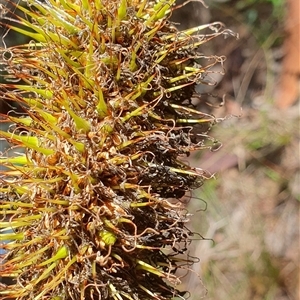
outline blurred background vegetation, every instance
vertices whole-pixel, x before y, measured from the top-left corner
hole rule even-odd
[[[215,127],[211,134],[223,143],[223,147],[217,152],[200,155],[196,153],[188,160],[194,166],[209,170],[215,174],[215,179],[206,182],[202,188],[185,198],[188,208],[195,214],[191,219],[191,225],[194,231],[208,239],[196,241],[192,244],[190,255],[200,258],[200,262],[192,267],[194,272],[188,277],[182,274],[185,288],[192,293],[191,300],[205,299],[218,300],[299,300],[299,229],[300,173],[299,150],[299,47],[295,50],[297,39],[299,45],[299,0],[206,0],[207,9],[198,1],[190,2],[179,11],[175,12],[173,18],[181,29],[215,21],[222,21],[226,26],[239,34],[240,38],[236,40],[217,39],[199,50],[207,54],[225,55],[227,59],[225,65],[226,73],[222,79],[216,76],[217,86],[212,90],[202,91],[211,111],[217,116],[227,116],[226,120]],[[2,24],[0,44],[4,47],[3,36],[7,46],[24,43],[24,37],[8,34]],[[1,99],[1,112],[13,109],[5,104]],[[3,7],[11,4],[6,0],[0,0]],[[298,11],[298,22],[292,13]],[[186,1],[178,0],[179,4]]]
[[[178,19],[182,18],[182,25],[190,26],[219,20],[241,36],[238,40],[214,40],[204,52],[227,56],[225,64],[226,73],[214,90],[206,96],[212,106],[218,106],[224,94],[225,100],[223,107],[211,108],[214,114],[221,117],[228,116],[227,120],[215,126],[211,134],[222,142],[223,146],[218,152],[193,155],[189,162],[194,166],[209,170],[215,174],[215,180],[207,181],[202,188],[186,199],[190,211],[195,212],[191,220],[193,229],[209,240],[194,241],[190,255],[199,258],[200,262],[192,267],[195,273],[183,279],[186,287],[192,294],[191,300],[205,299],[218,300],[296,300],[300,298],[299,281],[299,206],[300,202],[299,95],[300,56],[299,51],[299,0],[213,0],[204,2],[210,7],[205,10],[200,3],[193,2],[188,4]]]

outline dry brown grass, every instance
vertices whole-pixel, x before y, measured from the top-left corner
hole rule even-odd
[[[200,232],[207,238],[212,238],[215,242],[207,241],[195,242],[192,255],[200,258],[201,262],[193,268],[195,272],[199,274],[208,293],[204,299],[218,300],[247,299],[261,300],[265,299],[280,300],[296,300],[299,293],[298,281],[299,267],[299,174],[300,167],[299,158],[299,134],[298,130],[299,116],[292,110],[284,114],[274,109],[268,116],[256,111],[256,117],[249,119],[246,114],[241,120],[232,121],[227,128],[219,128],[214,132],[223,137],[226,145],[218,155],[225,159],[234,153],[237,159],[237,165],[219,172],[215,180],[207,184],[195,195],[207,202],[207,210],[203,212],[197,212],[191,220],[195,231]],[[199,299],[205,291],[196,276],[186,279],[188,289],[194,295],[193,300]],[[203,202],[190,201],[190,210],[195,211],[203,208]],[[218,158],[213,155],[202,163],[212,167]],[[255,144],[255,136],[260,136],[264,132],[265,139],[261,140],[261,144],[258,148]],[[202,158],[192,163],[201,165]]]

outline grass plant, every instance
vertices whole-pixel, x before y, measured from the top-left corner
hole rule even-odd
[[[0,277],[11,279],[13,283],[0,285],[0,299],[29,300],[78,300],[109,299],[113,300],[186,299],[186,292],[177,290],[181,279],[175,274],[178,269],[189,270],[194,261],[187,253],[184,259],[178,255],[186,253],[194,233],[185,226],[191,216],[180,201],[186,192],[200,187],[211,175],[200,168],[194,168],[182,161],[191,151],[208,149],[215,145],[215,140],[208,136],[209,129],[221,119],[195,109],[191,98],[196,97],[195,86],[201,84],[214,84],[210,77],[214,65],[223,63],[224,58],[202,54],[199,47],[215,37],[234,35],[218,22],[180,31],[168,19],[176,8],[175,1],[127,0],[24,0],[25,6],[19,6],[25,17],[3,17],[10,22],[9,28],[32,39],[27,45],[1,48],[1,67],[7,83],[1,85],[0,95],[4,100],[19,103],[24,113],[18,116],[9,113],[0,121],[12,124],[8,132],[0,130],[0,136],[11,144],[11,149],[22,147],[25,154],[17,153],[11,156],[3,152],[0,161],[9,170],[1,171],[0,192],[0,239],[2,248]]]

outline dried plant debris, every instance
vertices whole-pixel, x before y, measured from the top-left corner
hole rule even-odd
[[[194,259],[178,255],[186,252],[193,234],[186,226],[190,216],[180,201],[174,202],[170,198],[180,199],[186,192],[199,187],[210,175],[201,169],[191,167],[180,160],[192,151],[215,147],[216,141],[208,136],[208,131],[218,120],[212,116],[196,110],[192,103],[197,84],[215,84],[209,78],[212,66],[223,62],[224,57],[206,56],[197,50],[204,43],[217,36],[234,34],[219,23],[205,25],[179,32],[168,19],[176,7],[175,1],[95,0],[49,0],[44,3],[34,0],[25,0],[26,7],[18,7],[24,12],[25,18],[16,17],[9,29],[31,37],[32,41],[25,45],[1,49],[1,65],[7,83],[1,85],[1,97],[7,101],[17,102],[25,112],[20,116],[8,113],[2,121],[12,123],[8,132],[0,130],[0,136],[10,142],[13,148],[17,146],[24,149],[24,154],[17,153],[13,156],[3,153],[0,162],[8,168],[1,173],[0,190],[0,212],[2,216],[0,236],[1,247],[6,252],[2,255],[1,278],[12,278],[12,285],[0,285],[0,299],[40,299],[63,300],[94,299],[133,300],[185,298],[186,293],[176,290],[180,280],[175,273],[179,268],[188,270]]]

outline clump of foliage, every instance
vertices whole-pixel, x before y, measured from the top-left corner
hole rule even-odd
[[[273,45],[278,45],[278,42],[282,43],[284,16],[286,12],[286,0],[245,0],[241,1],[237,0],[214,1],[211,7],[215,7],[212,11],[213,16],[219,13],[222,13],[224,22],[226,15],[230,17],[230,23],[233,25],[237,21],[242,23],[248,27],[250,32],[255,36],[256,40],[260,46],[265,45],[267,40],[269,39],[268,43],[269,47]],[[273,31],[275,27],[277,31]],[[236,21],[231,22],[236,18]]]
[[[0,236],[1,246],[6,252],[1,257],[0,277],[13,279],[10,285],[0,284],[0,299],[42,299],[63,300],[96,299],[133,300],[185,298],[185,292],[179,292],[176,286],[181,282],[175,273],[180,268],[187,268],[193,260],[177,256],[186,252],[193,234],[186,226],[189,216],[179,199],[188,191],[200,187],[209,174],[199,168],[193,168],[180,160],[192,151],[214,147],[214,140],[207,135],[210,128],[217,120],[212,116],[196,110],[192,103],[196,84],[213,84],[209,78],[210,68],[224,59],[213,56],[207,57],[197,51],[198,46],[217,36],[232,34],[219,23],[204,25],[180,32],[168,19],[176,7],[174,1],[128,0],[49,0],[44,3],[34,0],[25,0],[26,7],[20,7],[26,17],[16,19],[10,28],[33,39],[29,44],[1,49],[2,67],[5,71],[6,84],[1,85],[1,97],[7,101],[18,102],[24,109],[22,116],[7,114],[2,121],[12,123],[9,132],[0,131],[0,136],[11,143],[13,147],[22,147],[24,151],[13,156],[3,153],[0,162],[8,168],[2,172],[0,184],[0,212],[2,216]],[[212,31],[206,34],[200,32],[207,29]]]

